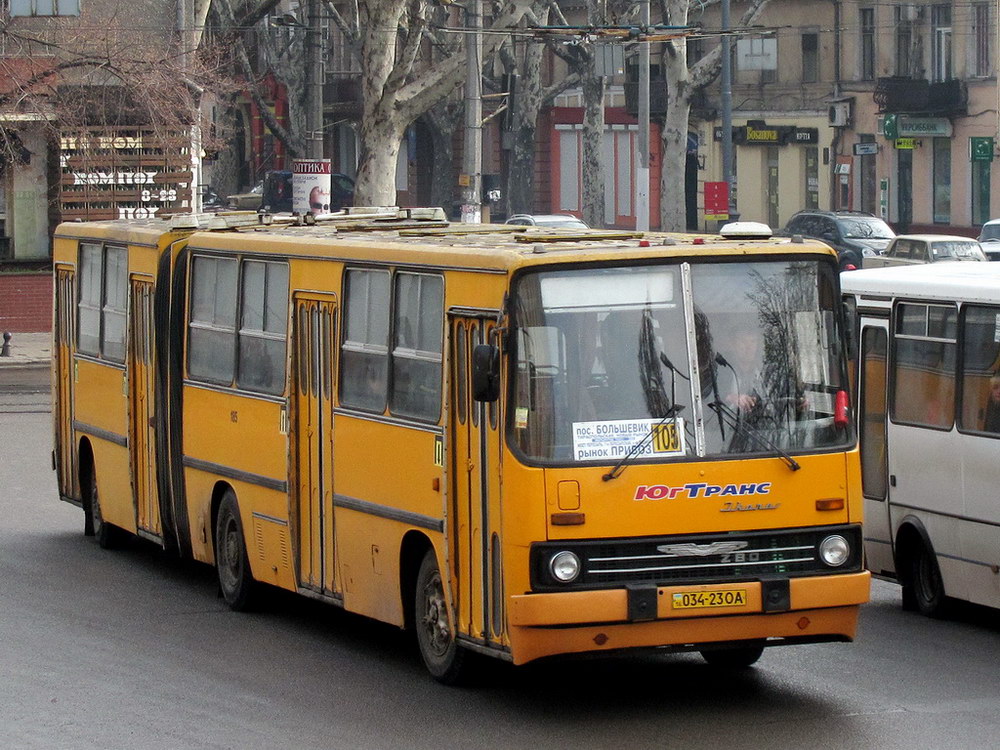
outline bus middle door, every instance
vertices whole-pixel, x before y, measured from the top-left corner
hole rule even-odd
[[[466,634],[482,646],[499,648],[505,631],[500,535],[501,527],[499,440],[500,402],[482,403],[472,399],[471,374],[472,349],[478,344],[486,342],[494,325],[495,313],[488,317],[458,317],[453,314],[451,320],[451,338],[452,408],[449,420],[454,441],[451,447],[451,521],[449,527],[451,566],[456,584],[459,632]]]
[[[332,505],[333,483],[332,355],[336,308],[336,300],[332,295],[312,296],[295,294],[295,340],[293,406],[294,415],[292,448],[295,467],[295,488],[293,503],[294,532],[299,586],[308,590],[329,595],[339,590],[335,560]]]

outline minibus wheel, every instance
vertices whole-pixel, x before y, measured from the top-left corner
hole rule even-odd
[[[708,649],[700,651],[701,656],[709,665],[726,668],[735,669],[749,667],[758,661],[763,652],[763,646],[741,646],[718,649]]]
[[[420,565],[415,587],[414,618],[418,646],[425,665],[434,678],[444,684],[454,685],[464,682],[469,675],[468,658],[472,655],[458,644],[455,629],[450,621],[449,609],[445,598],[442,579],[433,549],[428,549]]]
[[[245,611],[252,608],[254,600],[255,584],[250,568],[242,525],[236,496],[231,489],[227,489],[222,499],[217,513],[216,534],[216,567],[221,594],[228,606],[235,611]]]
[[[920,613],[926,616],[938,618],[945,616],[948,599],[945,594],[939,567],[933,551],[924,544],[920,544],[909,558],[910,565],[908,585],[913,604]]]

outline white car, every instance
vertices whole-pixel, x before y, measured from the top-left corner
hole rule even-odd
[[[572,215],[564,214],[545,215],[541,214],[514,214],[506,220],[505,224],[534,226],[563,229],[588,229],[589,227],[584,221]]]
[[[894,238],[883,255],[863,258],[863,269],[872,268],[930,263],[946,261],[986,261],[987,257],[978,241],[968,237],[932,234],[900,235]]]
[[[1000,261],[1000,219],[993,219],[984,224],[978,239],[989,260],[994,261]]]

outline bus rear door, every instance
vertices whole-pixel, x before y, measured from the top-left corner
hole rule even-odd
[[[156,478],[155,411],[153,355],[153,281],[147,277],[134,276],[131,280],[131,300],[128,367],[129,399],[129,442],[137,529],[139,533],[159,539],[161,535],[161,525]]]

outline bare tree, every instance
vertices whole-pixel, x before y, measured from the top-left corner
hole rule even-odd
[[[716,79],[721,69],[721,43],[689,68],[687,61],[687,38],[683,37],[666,43],[663,57],[666,75],[667,97],[666,113],[661,134],[662,152],[660,217],[663,231],[683,231],[686,227],[684,179],[691,100],[696,93]],[[693,7],[702,8],[710,3],[688,0],[659,0],[663,20],[670,25],[684,27],[688,25],[689,10]],[[750,0],[739,22],[739,26],[751,26],[760,16],[770,0]]]
[[[509,115],[507,119],[511,141],[506,184],[504,192],[508,213],[531,213],[534,209],[535,192],[534,183],[537,120],[542,108],[553,101],[560,93],[580,83],[580,75],[576,71],[547,86],[543,85],[541,72],[546,46],[538,40],[515,36],[512,43],[505,46],[501,52],[504,68],[514,82],[514,90],[508,97]],[[535,26],[547,26],[554,0],[536,0],[526,13],[525,20]]]
[[[459,85],[465,74],[465,56],[457,45],[435,43],[429,23],[430,0],[359,0],[343,13],[330,1],[325,5],[344,35],[355,42],[360,52],[363,100],[359,130],[361,147],[355,195],[357,204],[384,205],[395,203],[395,172],[400,143],[406,127]],[[517,23],[529,0],[507,0],[493,15],[494,20],[487,31],[508,29]],[[503,34],[487,33],[483,47],[483,60],[495,54],[506,38]],[[434,56],[420,54],[429,44],[433,46]]]

